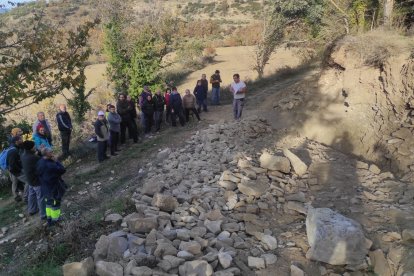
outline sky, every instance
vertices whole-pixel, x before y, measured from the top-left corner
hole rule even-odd
[[[7,8],[9,8],[14,7],[8,3],[11,2],[12,2],[16,4],[18,3],[33,2],[33,0],[0,0],[0,6]]]

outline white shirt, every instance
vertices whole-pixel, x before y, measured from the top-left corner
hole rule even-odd
[[[238,83],[234,82],[231,85],[234,91],[233,93],[234,97],[234,99],[240,99],[245,98],[245,93],[238,93],[238,91],[239,91],[246,87],[246,84],[242,81],[240,80]]]

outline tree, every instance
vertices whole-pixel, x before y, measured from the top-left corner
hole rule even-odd
[[[92,94],[95,89],[94,88],[85,93],[85,87],[86,77],[84,73],[85,67],[82,67],[77,77],[77,81],[73,88],[74,89],[69,90],[71,96],[69,99],[63,92],[62,94],[67,100],[69,106],[73,109],[76,122],[80,124],[85,120],[85,116],[87,112],[92,108],[87,98]]]
[[[391,26],[392,24],[392,20],[394,5],[395,0],[384,0],[384,25],[387,26]]]
[[[89,30],[99,22],[89,22],[78,27],[76,31],[65,32],[61,30],[44,20],[44,15],[40,13],[33,16],[29,22],[20,22],[20,25],[30,24],[33,28],[27,29],[12,28],[8,26],[8,31],[3,31],[5,22],[0,18],[0,43],[0,116],[7,114],[56,95],[65,89],[69,89],[75,86],[79,80],[77,74],[89,56],[90,50],[87,45]]]

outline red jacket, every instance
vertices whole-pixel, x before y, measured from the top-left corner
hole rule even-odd
[[[170,94],[169,93],[165,93],[164,98],[165,98],[165,102],[166,106],[169,106],[170,102]]]

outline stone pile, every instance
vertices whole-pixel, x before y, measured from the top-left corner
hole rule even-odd
[[[159,152],[153,162],[143,168],[143,185],[132,196],[137,211],[124,217],[114,214],[106,215],[105,222],[120,224],[120,231],[99,237],[93,256],[96,274],[101,276],[118,275],[253,275],[257,269],[275,271],[278,250],[300,246],[307,258],[337,265],[350,265],[357,266],[364,262],[371,244],[365,237],[362,228],[358,223],[331,210],[310,207],[310,186],[318,185],[305,163],[289,149],[255,151],[262,148],[271,131],[265,121],[255,118],[241,122],[212,125],[192,136],[183,148],[177,150],[165,149]],[[300,245],[284,239],[297,235],[303,235],[304,222],[295,225],[294,232],[276,233],[269,222],[274,214],[288,214],[299,218],[309,214],[306,221],[307,239],[310,246]],[[69,264],[64,275],[71,275],[69,267],[80,270],[91,261]],[[298,266],[290,265],[292,275],[306,275]],[[384,175],[374,167],[367,167],[368,175]],[[370,255],[381,264],[381,255],[371,250]],[[326,256],[324,249],[329,248],[330,252],[338,253]],[[386,195],[391,197],[390,190]],[[406,237],[411,237],[407,231]]]

